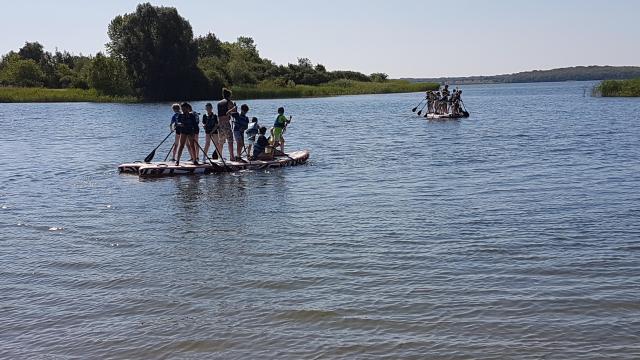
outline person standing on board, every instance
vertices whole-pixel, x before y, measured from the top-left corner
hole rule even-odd
[[[190,111],[196,117],[196,121],[195,132],[193,136],[192,148],[194,153],[195,154],[194,159],[198,160],[200,150],[199,139],[200,128],[199,125],[199,113],[195,112],[191,107],[191,105],[189,105],[190,109]],[[206,159],[206,154],[204,154],[202,158]]]
[[[240,114],[236,111],[232,112],[231,115],[233,118],[233,129],[234,139],[237,145],[237,152],[236,161],[242,161],[242,153],[245,147],[244,140],[244,133],[247,129],[250,121],[246,114],[248,113],[249,109],[248,105],[242,104]],[[247,155],[248,158],[248,152]]]
[[[218,121],[218,148],[220,152],[219,156],[223,157],[223,151],[224,143],[227,142],[229,151],[230,160],[234,162],[233,136],[230,118],[230,114],[237,109],[235,109],[235,105],[231,99],[232,92],[224,87],[223,92],[223,99],[217,103]]]
[[[442,105],[441,103],[442,109],[442,114],[447,114],[448,112],[448,105],[450,92],[449,91],[449,86],[445,84],[444,88],[441,93],[442,93],[442,100],[441,98]]]
[[[209,149],[212,142],[214,143],[214,155],[211,157],[215,159],[218,157],[217,141],[218,143],[218,119],[217,115],[213,111],[213,107],[211,103],[207,103],[205,107],[206,113],[202,117],[202,123],[204,127],[206,137],[204,150],[205,154],[203,157],[203,162],[206,161],[206,154],[208,154]]]
[[[176,160],[176,155],[179,144],[179,141],[181,133],[180,131],[181,129],[176,126],[179,115],[181,111],[181,109],[180,105],[176,103],[172,105],[172,109],[174,113],[171,120],[170,125],[171,130],[174,130],[176,134],[175,137],[174,143],[172,148],[173,156],[171,160],[171,161],[175,162]]]
[[[183,150],[186,145],[192,161],[194,165],[199,165],[197,158],[197,154],[192,150],[195,145],[194,138],[198,124],[198,120],[195,114],[191,111],[192,109],[190,104],[186,102],[181,104],[182,113],[178,117],[176,125],[180,128],[181,133],[179,142],[180,142],[178,149],[176,161],[176,166],[179,166],[181,155]]]
[[[284,148],[285,140],[283,136],[284,131],[286,127],[291,121],[292,117],[290,116],[288,120],[284,114],[285,110],[282,106],[278,110],[278,115],[274,123],[273,130],[273,142],[274,146],[280,145],[280,150],[284,155]]]
[[[246,131],[246,134],[248,138],[248,142],[247,153],[248,156],[252,154],[252,150],[254,145],[255,145],[256,137],[257,136],[259,132],[260,126],[258,123],[258,119],[255,117],[253,117]]]

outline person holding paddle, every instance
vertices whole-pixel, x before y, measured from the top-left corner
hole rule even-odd
[[[218,121],[218,133],[219,145],[218,149],[220,152],[219,156],[223,157],[223,151],[224,143],[227,142],[231,161],[235,161],[233,143],[234,142],[230,118],[230,114],[235,111],[235,105],[231,99],[232,92],[224,87],[223,89],[223,99],[217,103]]]
[[[248,105],[242,104],[240,113],[234,111],[230,114],[233,118],[233,129],[234,139],[237,145],[237,152],[236,161],[242,161],[242,153],[245,147],[244,140],[244,133],[247,129],[250,121],[246,114],[248,113],[249,109]]]
[[[280,146],[280,150],[284,155],[284,148],[285,140],[283,134],[285,130],[287,125],[291,122],[292,118],[291,115],[288,120],[284,114],[285,110],[283,106],[278,109],[278,115],[274,123],[273,130],[273,142],[274,148],[278,143]]]
[[[179,145],[180,131],[180,130],[176,125],[178,117],[181,111],[181,108],[179,104],[176,103],[172,105],[172,109],[174,112],[170,124],[170,129],[176,133],[175,135],[175,139],[174,143],[172,147],[173,156],[171,160],[175,162],[177,149]]]
[[[207,103],[205,106],[206,113],[202,115],[202,123],[204,127],[206,137],[204,150],[203,161],[204,162],[208,153],[211,143],[214,142],[214,147],[215,149],[212,158],[215,159],[218,157],[217,143],[218,139],[218,119],[217,115],[213,111],[213,107],[211,103]]]
[[[186,145],[192,161],[194,165],[199,165],[197,158],[197,154],[194,150],[194,147],[198,145],[195,141],[196,128],[199,126],[197,116],[192,112],[192,108],[189,103],[185,102],[181,104],[182,112],[177,119],[176,128],[180,128],[181,134],[180,133],[179,145],[175,164],[178,166],[180,161],[181,155],[183,150]]]

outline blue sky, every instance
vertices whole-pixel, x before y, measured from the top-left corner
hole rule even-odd
[[[254,37],[262,56],[280,63],[296,62],[297,57],[308,57],[315,63],[322,63],[330,70],[347,69],[369,73],[381,71],[396,77],[412,76],[419,77],[486,75],[578,65],[640,65],[640,28],[637,24],[640,13],[640,1],[626,0],[597,1],[593,0],[539,0],[535,1],[477,0],[424,1],[414,0],[328,0],[311,2],[286,0],[259,1],[255,0],[212,1],[196,0],[150,0],[153,5],[174,6],[191,24],[196,35],[213,32],[222,40],[232,40],[242,35]],[[77,0],[0,0],[0,54],[17,49],[26,41],[40,41],[48,50],[65,49],[76,53],[91,54],[103,50],[108,38],[106,32],[108,23],[116,15],[134,11],[138,1],[122,0],[97,1]]]

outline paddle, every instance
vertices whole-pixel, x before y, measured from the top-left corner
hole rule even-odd
[[[212,135],[210,132],[209,136],[212,143],[218,156],[221,160],[223,164],[225,169],[229,172],[231,172],[231,169],[227,166],[225,161],[220,150],[218,148],[217,144],[213,139]],[[207,156],[206,152],[205,155],[206,156]]]
[[[421,115],[423,110],[424,110],[427,105],[428,104],[425,104],[420,111],[418,111],[417,115],[419,116]]]
[[[412,112],[416,112],[417,108],[421,105],[423,101],[427,99],[426,96],[425,98],[421,100],[417,106],[412,109]]]
[[[205,154],[205,156],[213,168],[217,169],[220,168],[218,164],[213,163],[212,159],[206,153],[202,147],[197,141],[196,143],[201,151]],[[216,150],[217,152],[217,148],[216,146]],[[215,143],[214,146],[215,148]],[[224,164],[224,159],[223,162]],[[226,165],[225,166],[226,168]]]
[[[164,159],[165,163],[166,162],[168,158],[175,146],[175,142],[174,142],[168,152]]]
[[[157,149],[173,134],[174,130],[171,130],[171,131],[157,147],[153,149],[153,150],[144,160],[145,163],[148,163],[152,161],[155,155]]]
[[[466,108],[466,107],[463,101],[461,99],[459,100],[462,105],[464,111],[463,113],[464,117],[469,117],[470,115]]]

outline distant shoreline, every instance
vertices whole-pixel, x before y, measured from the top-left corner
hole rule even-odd
[[[368,82],[346,81],[315,86],[305,85],[297,85],[293,87],[271,88],[249,87],[233,87],[234,98],[247,100],[266,99],[305,98],[356,95],[419,92],[438,89],[439,85],[435,83],[412,83],[402,80],[388,80],[383,82]],[[101,95],[94,89],[85,90],[72,88],[62,89],[11,87],[0,87],[0,103],[28,103],[77,102],[112,103],[142,103],[147,101],[131,96],[111,96]],[[188,99],[196,101],[204,99]]]
[[[537,70],[508,74],[485,76],[451,77],[427,78],[403,78],[401,79],[416,83],[427,82],[455,85],[492,84],[515,83],[559,82],[568,81],[588,81],[619,80],[640,78],[640,67],[632,66],[575,66],[577,67],[560,68],[545,70]]]

